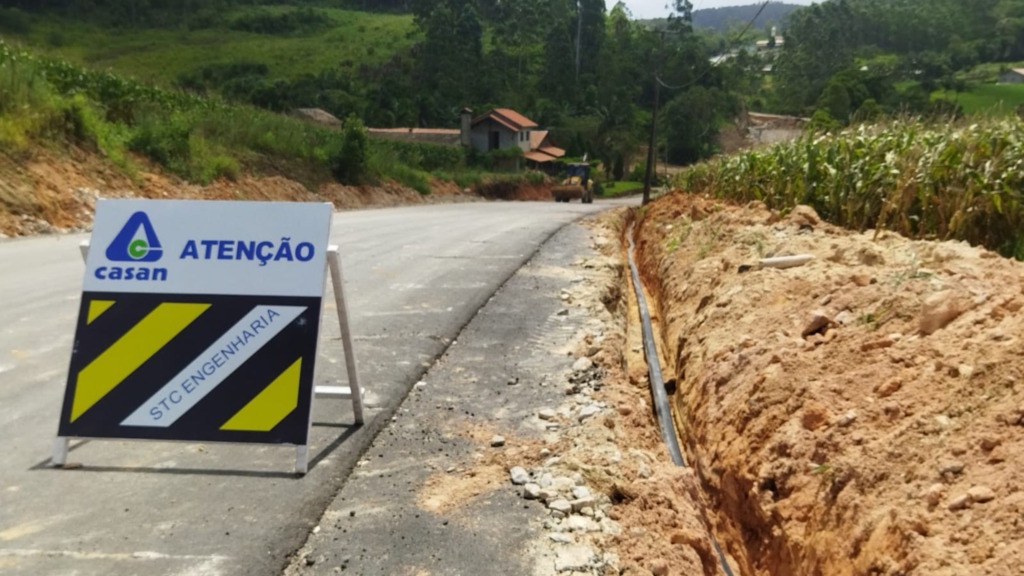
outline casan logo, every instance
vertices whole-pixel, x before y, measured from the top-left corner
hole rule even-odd
[[[162,255],[162,249],[153,227],[147,215],[141,211],[133,214],[106,250],[107,259],[112,261],[127,262],[153,262],[159,260]]]
[[[146,213],[140,211],[133,214],[105,251],[107,259],[114,262],[156,262],[162,257],[163,250],[155,231]],[[95,277],[101,280],[167,281],[167,269],[163,268],[108,266],[101,266],[95,270]]]

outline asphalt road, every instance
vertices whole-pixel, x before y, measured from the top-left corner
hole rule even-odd
[[[550,540],[542,523],[548,516],[546,503],[523,500],[520,489],[507,482],[507,473],[492,466],[536,466],[536,455],[542,447],[564,445],[564,432],[549,432],[548,422],[535,416],[544,408],[556,409],[567,400],[565,389],[576,356],[571,354],[584,331],[595,332],[605,327],[583,306],[561,300],[560,293],[585,285],[591,273],[576,261],[598,257],[592,248],[590,232],[581,225],[566,226],[499,290],[460,334],[458,340],[424,376],[425,386],[412,392],[328,508],[314,533],[286,571],[285,576],[331,576],[338,573],[364,575],[472,575],[539,576],[554,575],[558,545]],[[507,438],[507,444],[497,449],[488,444],[494,433]]]
[[[336,213],[331,241],[341,245],[357,361],[367,394],[367,424],[355,428],[348,401],[319,400],[314,409],[310,473],[301,479],[291,473],[295,450],[282,447],[110,441],[74,441],[68,461],[83,467],[53,470],[48,464],[65,384],[83,271],[78,245],[85,235],[35,238],[0,243],[0,538],[0,574],[210,574],[278,574],[307,537],[367,446],[385,424],[411,387],[503,283],[564,224],[610,206],[600,202],[593,205],[542,203],[484,203],[430,206]],[[331,297],[327,297],[316,384],[346,384],[344,361]]]

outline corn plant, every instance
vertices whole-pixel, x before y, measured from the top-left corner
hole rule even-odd
[[[811,205],[826,221],[859,230],[891,230],[913,238],[957,239],[994,249],[1005,255],[1024,259],[1024,207],[1021,202],[1024,191],[1024,120],[1014,119],[985,119],[972,124],[932,125],[919,120],[900,120],[878,125],[862,125],[834,135],[806,134],[798,140],[719,159],[693,167],[680,175],[678,184],[685,190],[745,202],[761,200],[770,208],[786,211],[798,204]]]

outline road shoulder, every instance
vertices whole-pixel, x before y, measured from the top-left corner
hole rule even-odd
[[[285,571],[286,576],[330,574],[492,574],[538,576],[561,574],[646,574],[670,565],[687,573],[715,573],[707,531],[698,513],[699,491],[692,473],[672,466],[654,426],[641,357],[627,352],[635,343],[627,326],[628,303],[616,228],[622,216],[609,213],[585,224],[572,224],[558,233],[492,297],[403,403],[387,428],[380,434]]]

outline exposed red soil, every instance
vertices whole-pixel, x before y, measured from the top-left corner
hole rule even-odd
[[[134,179],[105,160],[81,149],[71,149],[61,154],[42,148],[14,156],[0,153],[0,235],[15,236],[81,230],[91,226],[96,198],[140,198],[223,199],[332,202],[338,209],[481,200],[477,194],[464,191],[451,182],[433,180],[431,195],[422,195],[414,190],[391,182],[376,186],[345,186],[335,183],[320,184],[314,192],[299,182],[285,177],[244,175],[235,181],[223,179],[204,185],[190,184],[165,173],[143,159],[136,158],[135,162],[142,168]],[[537,192],[531,188],[522,192],[533,199]]]
[[[676,192],[649,205],[637,228],[641,270],[661,321],[665,379],[676,379],[678,390],[672,397],[679,435],[702,478],[719,538],[744,575],[968,575],[1024,573],[1024,364],[1021,358],[1024,330],[1024,265],[962,243],[911,241],[891,233],[854,233],[820,222],[812,210],[802,206],[783,219],[757,204],[740,208]],[[813,254],[810,264],[786,270],[757,267],[759,257]]]

